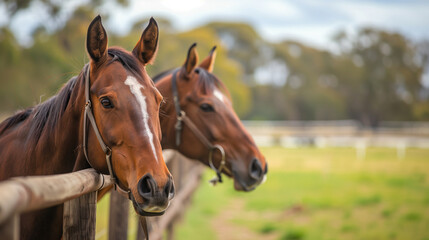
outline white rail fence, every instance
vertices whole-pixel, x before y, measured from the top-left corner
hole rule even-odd
[[[243,121],[246,127],[254,138],[258,146],[280,146],[292,148],[303,146],[326,147],[355,147],[360,148],[374,146],[379,147],[402,148],[412,147],[423,148],[429,148],[429,122],[382,122],[378,127],[373,129],[364,127],[356,121],[350,120],[344,120],[342,121]]]

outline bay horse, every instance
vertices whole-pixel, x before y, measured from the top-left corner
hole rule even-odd
[[[265,158],[260,152],[253,139],[244,127],[233,108],[229,92],[221,81],[212,73],[216,56],[216,46],[198,67],[198,54],[194,43],[188,50],[187,57],[182,67],[164,72],[153,78],[156,86],[164,97],[166,103],[161,105],[160,117],[162,134],[162,149],[174,149],[189,158],[198,160],[213,169],[218,176],[211,181],[215,184],[222,181],[221,173],[234,178],[234,188],[239,191],[250,191],[254,189],[265,180],[268,168]]]
[[[111,175],[118,189],[123,189],[131,200],[137,214],[145,216],[161,215],[165,211],[174,195],[174,186],[171,175],[164,161],[160,144],[161,132],[159,118],[159,106],[163,98],[146,72],[145,66],[153,61],[158,47],[158,26],[153,17],[131,53],[119,48],[108,48],[108,39],[100,17],[98,15],[88,27],[86,47],[90,60],[78,76],[69,80],[57,95],[34,107],[22,111],[0,123],[0,181],[17,176],[58,174],[70,172],[92,167],[98,172]],[[62,224],[63,204],[39,211],[23,214],[21,218],[21,239],[60,239],[62,234]]]

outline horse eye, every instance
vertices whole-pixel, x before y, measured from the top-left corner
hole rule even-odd
[[[102,97],[100,100],[100,102],[104,108],[113,108],[113,105],[108,97]]]
[[[204,111],[205,112],[214,112],[214,109],[210,104],[204,103],[200,105],[200,109]]]

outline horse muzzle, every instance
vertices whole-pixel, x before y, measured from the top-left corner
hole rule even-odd
[[[163,214],[168,207],[170,203],[174,196],[175,192],[174,184],[172,178],[170,177],[164,187],[160,189],[157,185],[155,179],[149,174],[147,174],[141,178],[137,185],[138,193],[143,200],[143,203],[137,202],[132,193],[131,195],[131,199],[134,208],[137,213],[142,216],[159,216]]]
[[[266,163],[265,169],[263,169],[258,159],[254,158],[250,163],[248,171],[244,174],[241,172],[233,169],[234,185],[235,190],[240,191],[246,191],[246,192],[254,190],[256,187],[265,182],[267,177],[266,177],[268,169],[268,165]]]

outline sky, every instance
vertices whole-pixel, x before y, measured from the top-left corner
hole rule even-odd
[[[429,39],[429,0],[296,0],[292,1],[282,0],[179,0],[159,0],[155,1],[143,0],[130,0],[130,5],[126,8],[120,7],[112,2],[108,2],[99,8],[101,15],[109,13],[110,17],[105,25],[111,30],[124,34],[129,30],[133,22],[151,16],[159,16],[170,19],[178,30],[188,30],[212,21],[237,21],[249,23],[266,39],[274,42],[284,40],[297,40],[314,47],[328,49],[332,46],[332,35],[339,30],[354,31],[360,27],[370,26],[401,33],[415,41]],[[28,42],[31,31],[40,23],[46,23],[48,18],[43,12],[43,7],[36,2],[30,9],[20,13],[11,21],[5,18],[4,7],[0,3],[0,25],[10,22],[11,26],[21,42]],[[58,20],[60,22],[65,19],[78,4],[89,0],[71,0],[65,2],[66,6],[62,15]]]

